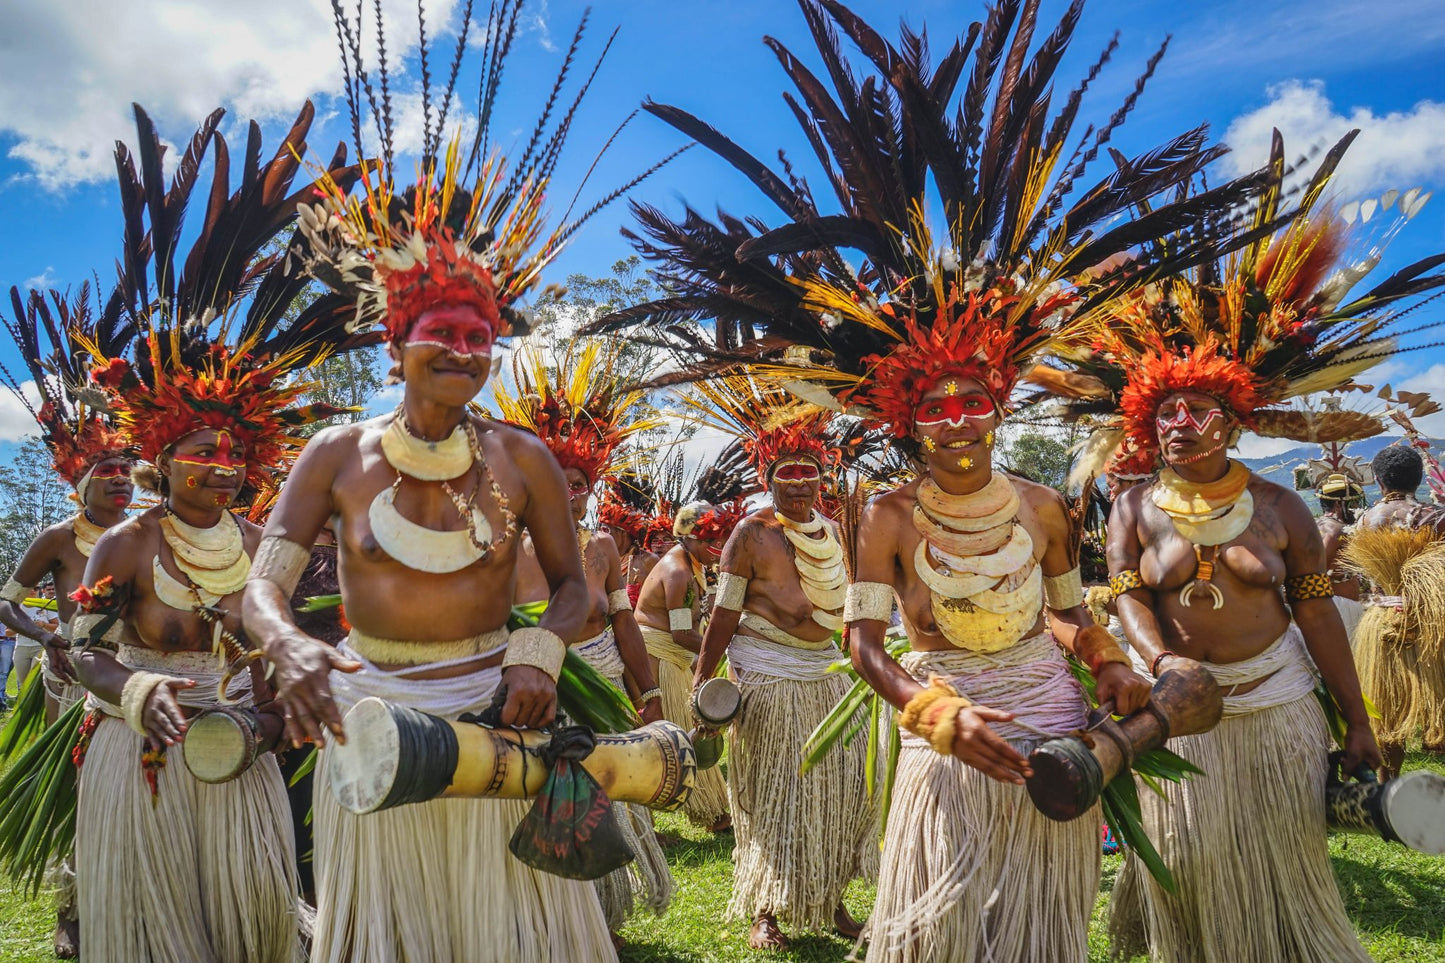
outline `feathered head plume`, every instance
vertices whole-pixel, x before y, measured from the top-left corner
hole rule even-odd
[[[0,365],[0,378],[38,422],[41,438],[51,453],[53,469],[84,497],[84,481],[97,464],[111,458],[133,459],[135,453],[102,413],[81,399],[85,377],[84,361],[77,338],[102,338],[101,328],[89,302],[90,287],[86,283],[72,299],[53,289],[47,295],[35,289],[24,297],[16,286],[10,290],[11,315],[0,320],[16,344],[42,403],[36,408],[12,373]],[[110,349],[124,350],[134,328],[122,331],[119,338],[108,330],[103,337]]]
[[[502,0],[492,5],[480,54],[481,72],[475,108],[475,131],[464,140],[459,127],[448,136],[447,120],[456,99],[456,81],[467,53],[473,1],[464,0],[461,26],[443,90],[433,89],[429,64],[433,54],[422,9],[418,4],[424,126],[419,173],[412,185],[398,184],[384,20],[377,5],[377,55],[372,63],[363,53],[360,4],[354,20],[332,0],[354,143],[360,156],[363,124],[373,124],[381,147],[381,158],[363,165],[361,195],[351,199],[344,187],[320,178],[322,201],[303,210],[301,225],[315,249],[307,268],[322,282],[356,301],[355,332],[380,325],[389,341],[402,341],[418,317],[430,309],[445,306],[472,306],[498,336],[526,333],[528,325],[513,305],[540,282],[541,274],[581,224],[667,162],[666,158],[572,219],[570,206],[562,221],[548,228],[545,205],[552,178],[576,112],[612,42],[611,36],[568,105],[560,98],[578,55],[587,20],[584,14],[540,116],[523,149],[509,159],[494,151],[491,142],[493,109],[523,6],[522,0]]]
[[[656,505],[656,494],[654,486],[633,469],[609,477],[597,509],[598,521],[611,530],[624,532],[635,541],[644,542],[654,522],[653,512]]]
[[[539,436],[563,468],[577,468],[593,485],[613,468],[616,451],[626,440],[660,424],[653,411],[646,405],[644,391],[627,387],[622,352],[615,342],[608,346],[595,341],[573,343],[554,368],[535,345],[528,345],[512,356],[516,394],[501,384],[496,387],[496,403],[502,418]]]
[[[1051,371],[1043,380],[1053,391],[1076,399],[1065,405],[1066,418],[1119,412],[1104,423],[1121,427],[1133,448],[1152,453],[1159,449],[1155,421],[1159,404],[1171,394],[1188,390],[1214,397],[1242,425],[1264,435],[1310,442],[1344,442],[1380,433],[1381,419],[1338,408],[1300,413],[1287,403],[1318,392],[1336,392],[1352,387],[1352,379],[1398,351],[1399,321],[1445,282],[1445,254],[1418,260],[1362,294],[1349,294],[1380,260],[1383,244],[1423,207],[1429,194],[1391,191],[1367,206],[1370,217],[1398,212],[1381,236],[1371,237],[1366,257],[1350,258],[1361,231],[1349,223],[1365,209],[1354,203],[1338,210],[1320,201],[1336,167],[1357,131],[1335,144],[1303,188],[1299,205],[1278,227],[1285,191],[1272,191],[1263,198],[1253,223],[1241,226],[1235,239],[1214,259],[1185,274],[1136,290],[1072,334],[1058,352],[1077,368],[1073,387],[1061,387]],[[1276,134],[1269,166],[1285,176],[1283,141]],[[1419,331],[1442,323],[1429,321],[1410,330]]]
[[[635,208],[648,240],[638,242],[641,253],[658,262],[668,297],[600,319],[590,331],[654,324],[642,337],[669,342],[689,361],[686,373],[709,378],[723,365],[746,364],[813,402],[861,414],[906,436],[920,397],[944,376],[969,376],[981,381],[1003,407],[1019,375],[1059,337],[1120,296],[1153,278],[1179,271],[1218,251],[1219,228],[1271,183],[1272,172],[1263,169],[1198,196],[1174,199],[1173,191],[1222,153],[1205,145],[1205,129],[1191,130],[1134,159],[1112,152],[1114,173],[1089,186],[1085,173],[1128,115],[1164,50],[1151,58],[1133,90],[1108,121],[1088,130],[1072,156],[1065,151],[1084,94],[1116,47],[1112,42],[1061,104],[1053,104],[1055,74],[1083,10],[1074,2],[1053,30],[1035,46],[1039,0],[1002,0],[932,63],[924,34],[905,29],[894,45],[837,0],[799,0],[828,81],[823,81],[776,40],[767,39],[797,89],[786,97],[823,170],[841,213],[825,215],[789,163],[778,173],[700,119],[675,107],[651,104],[646,108],[729,161],[771,199],[790,222],[774,229],[721,215],[716,225],[691,210],[678,222],[647,208]],[[840,50],[841,31],[877,68],[861,79]],[[700,337],[695,322],[716,316],[717,338]],[[925,212],[941,211],[942,231],[930,226]],[[1147,245],[1166,232],[1175,241],[1169,248]]]
[[[291,372],[313,365],[331,353],[368,343],[345,332],[350,308],[340,297],[322,295],[291,318],[292,304],[309,282],[295,265],[308,254],[306,240],[295,234],[272,255],[263,251],[291,222],[301,198],[315,192],[312,184],[291,192],[314,112],[308,102],[276,155],[262,165],[260,127],[251,123],[239,188],[230,193],[230,156],[224,137],[215,130],[223,113],[216,110],[193,137],[167,190],[163,169],[164,147],[145,112],[137,106],[139,172],[130,149],[118,143],[116,151],[126,229],[119,285],[107,308],[141,335],[143,345],[129,361],[108,339],[88,334],[77,337],[97,389],[86,392],[106,406],[126,442],[151,462],[187,433],[204,428],[226,429],[245,445],[251,481],[265,483],[265,472],[301,441],[292,437],[297,426],[340,412],[328,405],[293,406],[309,385],[285,381]],[[213,149],[214,171],[204,221],[180,271],[176,266],[184,213],[206,152]],[[337,186],[352,183],[355,171],[344,166],[346,149],[339,146],[325,175]]]
[[[843,455],[831,430],[834,413],[797,400],[784,389],[757,381],[744,373],[735,373],[719,378],[696,383],[683,399],[699,422],[726,433],[738,441],[764,486],[769,483],[771,467],[783,456],[811,458],[823,470],[836,466]]]

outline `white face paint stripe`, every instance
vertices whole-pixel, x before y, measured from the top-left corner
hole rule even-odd
[[[1182,399],[1177,402],[1174,415],[1170,418],[1156,417],[1157,430],[1161,434],[1177,428],[1192,427],[1198,434],[1203,435],[1206,427],[1217,418],[1223,419],[1224,414],[1221,408],[1215,407],[1208,410],[1202,419],[1197,420],[1186,403]]]

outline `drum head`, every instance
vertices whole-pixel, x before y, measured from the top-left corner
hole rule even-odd
[[[378,698],[366,698],[355,705],[343,719],[346,743],[329,742],[326,751],[331,787],[340,804],[353,813],[373,812],[382,806],[395,782],[400,762],[398,727],[388,704]]]
[[[1445,854],[1445,778],[1433,772],[1415,771],[1400,776],[1385,785],[1384,808],[1393,829],[1403,844],[1417,851],[1434,855]]]
[[[731,722],[737,716],[741,702],[741,692],[731,680],[719,677],[704,682],[697,690],[694,699],[694,710],[701,720],[713,726],[722,726]]]
[[[222,783],[236,778],[253,763],[256,753],[255,738],[249,727],[229,712],[222,710],[203,713],[191,721],[187,729],[182,746],[183,759],[188,769],[198,780],[208,783]]]

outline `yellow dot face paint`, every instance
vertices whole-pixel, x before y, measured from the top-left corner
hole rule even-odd
[[[959,468],[966,471],[973,467],[973,460],[967,456],[963,456],[958,461]]]

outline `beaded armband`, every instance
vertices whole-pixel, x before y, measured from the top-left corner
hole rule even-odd
[[[310,554],[308,550],[295,542],[278,536],[267,536],[262,538],[252,561],[249,578],[265,580],[281,588],[288,600],[294,592],[310,560]]]
[[[1118,598],[1130,591],[1146,587],[1139,570],[1125,570],[1111,576],[1109,582],[1110,589],[1114,597]]]
[[[504,669],[514,665],[528,665],[539,669],[555,680],[559,676],[566,651],[566,645],[556,633],[542,627],[524,627],[511,632],[503,662]]]
[[[1293,602],[1324,598],[1331,598],[1334,594],[1332,582],[1328,573],[1310,573],[1288,577],[1285,581],[1286,598]]]
[[[716,595],[714,603],[715,607],[737,612],[742,610],[743,605],[749,580],[733,573],[721,572],[718,579]]]
[[[941,676],[932,675],[928,686],[910,699],[901,712],[898,723],[901,727],[926,740],[935,751],[943,755],[951,755],[957,726],[958,711],[973,704]]]
[[[22,585],[12,577],[0,589],[0,600],[8,601],[17,604],[23,604],[26,598],[34,597],[39,594],[36,588]]]
[[[1057,576],[1044,576],[1042,580],[1045,605],[1053,610],[1064,610],[1081,605],[1084,599],[1080,568],[1076,566],[1069,571]]]
[[[690,631],[693,627],[693,614],[691,608],[668,609],[668,618],[669,630],[675,632]]]
[[[892,615],[894,600],[893,587],[889,584],[874,582],[856,582],[849,585],[846,592],[843,618],[845,623],[851,623],[862,620],[873,620],[888,622]]]
[[[626,588],[611,591],[608,595],[608,610],[609,614],[616,614],[623,611],[632,611],[632,605]]]

